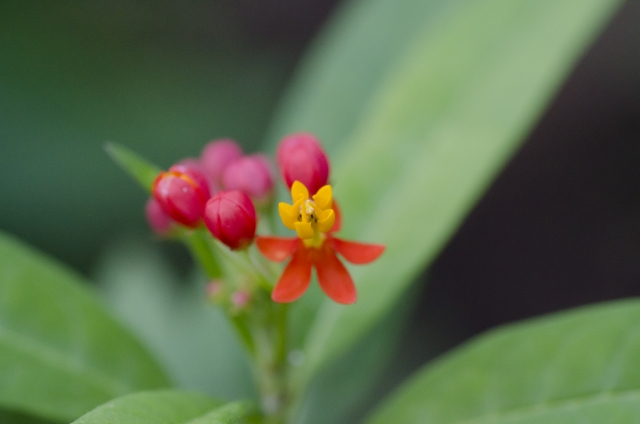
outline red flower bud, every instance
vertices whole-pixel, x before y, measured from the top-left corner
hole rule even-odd
[[[149,225],[155,233],[161,235],[165,234],[170,230],[172,223],[171,218],[165,213],[156,199],[152,197],[147,202],[145,208],[145,214]]]
[[[202,167],[196,162],[191,159],[186,159],[181,161],[169,168],[169,172],[178,172],[183,174],[187,176],[193,180],[196,184],[206,191],[207,201],[211,196],[207,179]]]
[[[296,180],[304,184],[308,189],[311,194],[315,194],[321,187],[327,184],[329,172],[329,162],[317,138],[311,134],[305,133],[297,133],[285,137],[279,144],[276,155],[277,162],[280,168],[283,177],[289,189]]]
[[[200,162],[210,184],[212,191],[216,191],[220,190],[221,178],[226,167],[232,162],[242,156],[242,149],[236,142],[230,139],[222,139],[209,142],[202,150]]]
[[[269,201],[273,193],[273,180],[271,166],[267,157],[261,154],[256,154],[237,159],[226,168],[223,175],[223,186],[225,190],[239,190],[246,194],[254,201],[258,204],[264,204]]]
[[[210,196],[208,185],[205,176],[195,168],[185,165],[175,165],[167,172],[160,173],[154,182],[152,188],[153,195],[164,212],[174,220],[186,226],[191,227],[197,226],[203,215],[206,203]]]
[[[255,235],[256,227],[256,213],[255,208],[249,197],[245,194],[239,191],[223,191],[218,193],[207,202],[204,217],[205,223],[210,232],[223,243],[233,250],[244,248],[251,243]]]

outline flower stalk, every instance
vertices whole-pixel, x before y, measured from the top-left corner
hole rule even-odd
[[[297,133],[284,138],[279,145],[276,155],[280,173],[291,192],[291,203],[281,202],[276,209],[273,204],[274,182],[272,167],[266,155],[256,154],[244,156],[241,147],[231,139],[213,140],[204,147],[201,157],[184,159],[165,171],[134,172],[145,177],[144,185],[149,188],[153,197],[147,204],[145,212],[151,228],[161,237],[178,239],[185,243],[210,281],[207,287],[207,297],[222,310],[236,331],[249,356],[260,400],[263,422],[269,424],[285,424],[291,421],[302,398],[303,385],[295,381],[289,359],[291,347],[289,338],[288,305],[303,295],[309,286],[314,268],[321,288],[333,302],[349,305],[357,300],[356,286],[342,260],[359,265],[374,261],[382,254],[385,246],[344,240],[335,236],[342,226],[341,214],[329,183],[329,161],[318,139],[309,133]],[[287,229],[294,231],[295,237],[288,238],[272,236],[278,215]],[[126,162],[147,166],[135,158]],[[284,269],[275,262],[288,261]]]

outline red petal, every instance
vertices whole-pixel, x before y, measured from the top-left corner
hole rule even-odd
[[[330,233],[334,233],[339,231],[341,229],[342,219],[342,215],[339,207],[335,199],[333,199],[332,206],[335,216],[335,221]]]
[[[293,254],[296,248],[300,245],[298,237],[293,238],[271,237],[259,236],[256,241],[259,251],[269,260],[277,262],[281,262]]]
[[[350,304],[355,302],[357,298],[356,288],[350,275],[345,267],[340,261],[331,248],[325,244],[322,250],[318,252],[318,256],[315,263],[319,284],[323,291],[333,300],[338,303],[345,304]]]
[[[331,248],[342,255],[344,259],[353,264],[366,264],[374,261],[382,254],[385,249],[385,245],[362,243],[344,240],[333,237],[331,237],[330,242]]]
[[[306,248],[299,248],[294,254],[292,259],[287,265],[284,271],[276,285],[272,293],[272,299],[276,302],[291,302],[299,298],[307,289],[310,283],[311,275],[312,261]]]

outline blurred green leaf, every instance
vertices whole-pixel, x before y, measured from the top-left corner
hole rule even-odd
[[[143,187],[147,192],[151,192],[152,186],[155,179],[162,170],[145,159],[128,149],[116,143],[105,143],[105,150],[114,161],[127,173]]]
[[[74,419],[92,408],[117,396],[134,391],[167,386],[169,382],[158,365],[137,340],[104,311],[101,304],[88,292],[82,279],[70,271],[6,235],[0,234],[0,376],[0,405],[10,409],[19,410],[52,419],[67,420]]]
[[[92,410],[74,422],[74,424],[91,424],[98,423],[121,424],[171,424],[186,423],[207,413],[220,406],[221,402],[195,392],[184,392],[168,391],[143,392],[127,395],[111,401]]]
[[[385,369],[385,365],[395,351],[411,308],[402,308],[391,311],[389,316],[382,320],[364,337],[351,349],[327,367],[317,376],[309,387],[297,418],[296,422],[308,424],[341,423],[351,423],[351,417],[368,399]],[[415,290],[410,290],[412,297],[406,296],[407,303],[413,305],[412,299],[416,300]]]
[[[158,359],[177,386],[182,389],[199,391],[226,400],[256,397],[248,358],[228,320],[220,309],[206,301],[204,285],[206,281],[199,273],[184,283],[169,265],[167,257],[162,255],[157,240],[149,239],[143,240],[131,237],[116,240],[108,245],[98,264],[94,277],[100,283],[99,292],[111,311],[126,324],[157,355]]]
[[[221,407],[203,416],[188,422],[188,424],[249,424],[262,422],[255,404],[248,402],[234,402]]]
[[[397,302],[420,270],[434,258],[534,124],[582,52],[620,2],[616,0],[573,0],[513,1],[484,0],[462,3],[422,29],[392,73],[382,81],[335,161],[335,196],[341,203],[345,221],[343,237],[387,244],[387,252],[374,264],[352,270],[358,284],[359,298],[357,304],[346,307],[324,300],[312,326],[305,349],[307,360],[300,374],[301,382],[307,381],[325,364],[350,347]]]
[[[57,421],[52,421],[41,418],[28,415],[20,412],[5,410],[0,410],[0,423],[5,424],[53,424],[60,423]]]
[[[640,300],[630,300],[583,308],[533,320],[492,331],[458,349],[422,370],[392,396],[368,422],[372,424],[381,423],[497,423],[563,423],[640,423],[640,372],[638,366],[640,359]]]
[[[267,139],[272,148],[284,136],[293,132],[306,131],[314,133],[321,139],[326,150],[335,155],[344,144],[345,139],[350,136],[381,84],[397,66],[399,61],[406,53],[412,42],[423,27],[430,25],[456,6],[461,0],[404,0],[400,1],[378,0],[344,2],[309,50],[274,117]]]

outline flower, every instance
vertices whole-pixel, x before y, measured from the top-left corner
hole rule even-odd
[[[210,196],[208,185],[206,178],[197,168],[182,164],[172,166],[167,172],[161,172],[154,181],[152,187],[152,194],[164,212],[172,219],[188,227],[195,227],[199,224],[204,212],[204,207]]]
[[[148,223],[151,228],[156,234],[163,235],[167,234],[171,228],[173,222],[169,216],[164,212],[160,205],[155,198],[151,197],[147,202],[145,206],[145,213]]]
[[[307,187],[311,193],[315,193],[322,187],[327,184],[329,173],[329,161],[318,140],[314,135],[306,133],[295,133],[282,139],[278,147],[276,154],[276,159],[284,180],[290,189],[295,181],[299,181]]]
[[[249,196],[257,205],[266,205],[270,200],[273,194],[274,184],[270,162],[265,155],[259,154],[255,154],[242,157],[235,160],[225,168],[222,178],[222,184],[225,190],[238,190],[243,192]]]
[[[318,246],[322,243],[322,239],[321,234],[329,231],[333,227],[335,219],[335,214],[332,208],[332,189],[330,185],[326,185],[319,189],[316,194],[309,198],[309,192],[305,185],[299,181],[295,181],[291,188],[291,194],[294,204],[290,205],[283,202],[279,203],[278,210],[283,223],[288,228],[297,232],[298,236],[308,244]]]
[[[332,233],[339,231],[341,224],[339,209],[333,200],[331,186],[325,184],[310,200],[308,190],[300,181],[294,181],[291,190],[293,205],[280,203],[279,210],[282,221],[288,228],[296,230],[298,237],[290,238],[259,236],[256,241],[258,249],[268,260],[281,262],[291,257],[272,293],[272,299],[277,302],[291,302],[302,296],[309,286],[312,268],[315,267],[320,287],[335,303],[350,304],[355,302],[357,298],[356,288],[349,273],[336,254],[340,254],[345,260],[353,264],[367,264],[377,259],[385,249],[383,245],[362,243],[344,240],[336,237]]]
[[[233,250],[242,249],[248,246],[252,241],[255,235],[256,227],[256,213],[255,208],[249,197],[245,194],[239,191],[222,191],[218,193],[207,202],[204,217],[205,224],[211,233],[223,243]]]
[[[224,171],[227,166],[237,159],[241,157],[243,153],[241,148],[234,140],[228,139],[218,139],[207,143],[203,149],[200,158],[200,163],[209,181],[210,187],[212,192],[216,192],[221,189],[221,179]]]

